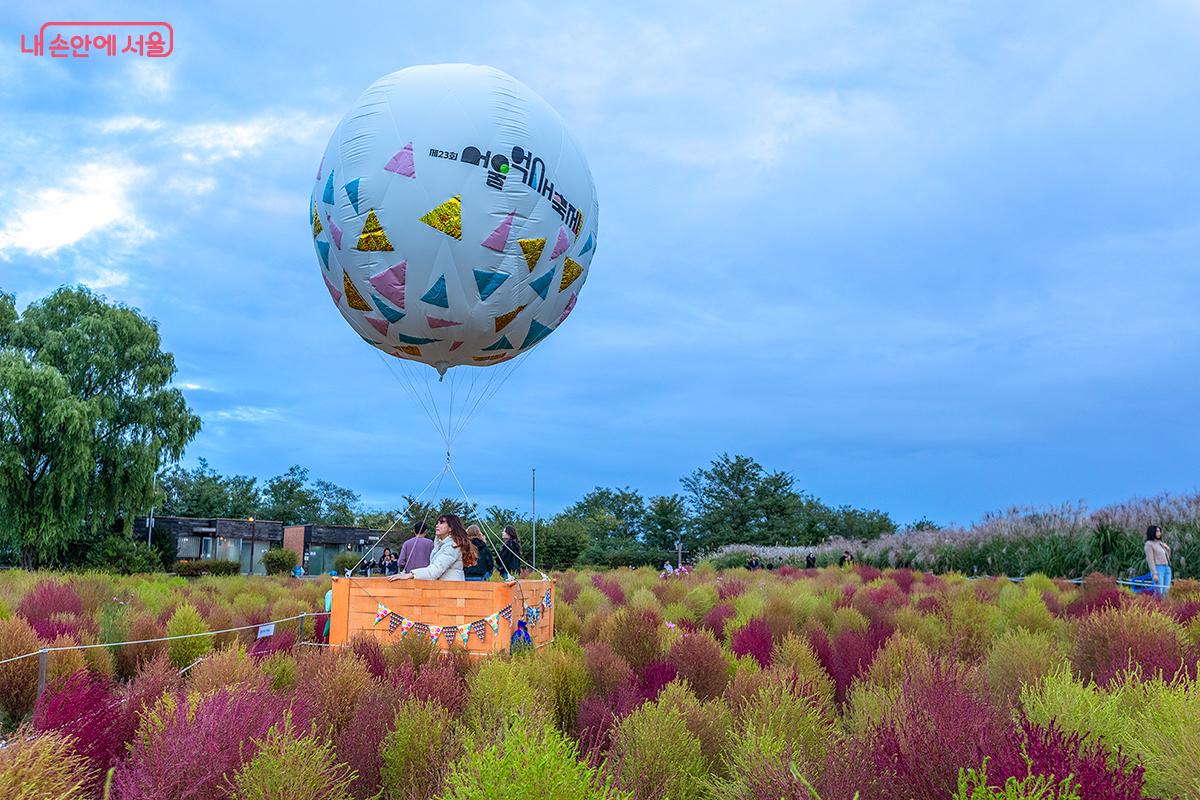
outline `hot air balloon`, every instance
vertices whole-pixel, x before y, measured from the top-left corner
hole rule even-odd
[[[319,266],[330,296],[349,325],[368,343],[391,356],[428,365],[442,375],[456,366],[487,367],[506,362],[536,346],[568,319],[596,251],[598,206],[592,176],[580,147],[557,113],[527,86],[496,68],[456,64],[412,67],[389,74],[372,84],[337,125],[318,168],[308,212]]]

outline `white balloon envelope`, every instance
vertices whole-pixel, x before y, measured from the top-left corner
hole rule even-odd
[[[425,363],[442,372],[456,365],[486,366],[506,361],[535,346],[558,327],[572,311],[596,249],[598,206],[592,176],[578,143],[566,129],[559,115],[531,89],[498,69],[468,65],[415,66],[385,76],[369,87],[337,126],[318,169],[308,213],[322,276],[339,311],[364,340],[390,355]]]

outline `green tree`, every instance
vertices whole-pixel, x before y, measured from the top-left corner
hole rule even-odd
[[[360,501],[360,495],[352,490],[324,480],[316,480],[313,489],[313,493],[320,502],[321,507],[318,517],[319,523],[331,525],[355,525],[358,515],[357,511]]]
[[[668,496],[659,496],[651,498],[647,504],[647,509],[643,525],[643,539],[648,546],[661,550],[674,550],[676,542],[684,535],[689,522],[685,500],[679,495],[675,494]]]
[[[1,533],[27,566],[53,564],[76,542],[98,543],[97,533],[148,509],[154,499],[154,477],[163,464],[176,461],[200,429],[200,419],[192,414],[180,392],[168,386],[176,371],[173,357],[162,349],[157,326],[133,309],[108,303],[85,288],[63,288],[17,314],[13,296],[0,294],[0,494]]]
[[[683,543],[688,552],[707,551],[728,543],[783,544],[811,544],[823,537],[806,523],[820,507],[818,502],[793,490],[793,476],[783,471],[768,472],[751,457],[722,454],[706,469],[699,469],[682,479],[692,520]]]
[[[159,478],[161,500],[159,514],[164,515],[207,518],[244,518],[255,515],[262,504],[256,478],[237,475],[227,477],[211,468],[206,459],[200,457],[198,466],[191,470],[187,470],[177,465],[163,472]]]
[[[322,509],[321,498],[308,486],[309,470],[298,465],[293,465],[284,474],[273,477],[267,482],[258,516],[262,519],[277,520],[286,525],[305,524],[319,520]]]
[[[598,487],[587,493],[582,499],[566,509],[562,514],[589,523],[589,536],[593,538],[636,538],[641,535],[646,514],[645,502],[637,491],[627,486],[621,489]]]

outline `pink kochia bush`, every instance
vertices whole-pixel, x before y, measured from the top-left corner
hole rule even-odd
[[[140,730],[132,743],[129,756],[116,770],[113,781],[113,800],[145,800],[152,798],[179,800],[222,800],[227,797],[226,783],[238,769],[252,758],[258,741],[290,711],[296,729],[306,729],[312,719],[304,705],[269,691],[222,691],[194,700],[182,695],[175,695],[173,708],[163,711],[162,723],[150,730]]]
[[[1089,800],[1142,800],[1144,768],[1132,764],[1122,756],[1112,754],[1097,742],[1084,744],[1079,733],[1067,734],[1053,725],[1041,727],[1023,718],[1018,730],[1013,732],[1013,747],[1000,753],[989,765],[988,771],[990,779],[1001,783],[1009,777],[1024,778],[1027,774],[1053,776],[1060,779],[1069,775],[1078,786],[1080,797]]]
[[[708,700],[721,695],[729,681],[729,674],[720,644],[706,631],[684,634],[671,647],[667,659],[674,665],[680,678],[684,680],[700,700]]]
[[[764,668],[769,667],[773,658],[774,643],[769,625],[764,619],[756,617],[734,632],[731,637],[730,646],[731,651],[737,656],[751,656]]]
[[[850,629],[841,630],[831,639],[823,628],[812,628],[809,632],[809,641],[822,664],[834,680],[836,699],[840,702],[844,701],[851,684],[869,667],[875,655],[885,642],[891,631],[873,624],[866,633]]]
[[[21,600],[16,611],[31,624],[48,620],[55,614],[83,615],[83,604],[78,594],[69,586],[54,580],[41,580]]]
[[[592,582],[594,587],[600,591],[608,598],[610,602],[617,606],[625,605],[625,594],[619,583],[613,580],[607,579],[602,575],[597,574],[592,576]]]
[[[95,777],[99,777],[123,755],[126,743],[132,735],[137,718],[132,708],[113,690],[108,682],[87,671],[76,672],[56,690],[49,690],[38,700],[33,717],[34,729],[39,732],[55,731],[72,736],[76,752],[87,759]]]

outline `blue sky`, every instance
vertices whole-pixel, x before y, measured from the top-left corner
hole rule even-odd
[[[338,119],[376,77],[414,63],[489,63],[521,79],[557,108],[587,153],[600,197],[600,248],[572,319],[536,349],[455,444],[457,470],[477,501],[527,507],[530,467],[538,467],[539,512],[556,511],[596,485],[632,485],[647,495],[679,491],[678,478],[725,451],[749,454],[828,502],[882,508],[898,520],[970,521],[993,509],[1083,500],[1094,506],[1138,495],[1196,490],[1200,267],[1200,103],[1200,5],[1194,3],[854,3],[514,4],[420,5],[388,3],[8,4],[0,13],[0,284],[24,305],[63,284],[81,282],[156,319],[180,369],[177,382],[205,422],[185,461],[267,478],[295,463],[361,492],[366,506],[392,506],[440,470],[443,445],[418,405],[329,303],[307,232],[306,203],[319,157]],[[50,19],[166,19],[178,37],[170,59],[51,59],[20,54],[19,39]]]

